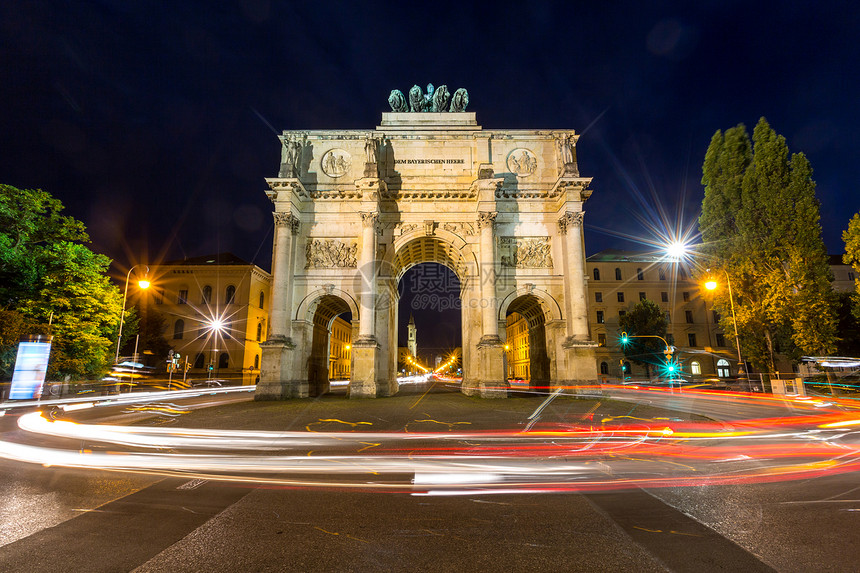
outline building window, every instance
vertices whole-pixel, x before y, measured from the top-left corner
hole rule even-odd
[[[694,375],[700,375],[701,373],[701,367],[699,362],[695,361],[694,361],[690,363],[691,373]]]
[[[669,310],[665,311],[666,322],[669,324],[671,324],[671,315]]]
[[[637,279],[641,281],[644,280],[644,276],[643,271],[641,268],[637,268]]]
[[[670,346],[675,344],[674,335],[672,334],[667,334],[666,337],[667,342]]]
[[[717,363],[717,376],[721,378],[726,378],[730,376],[730,372],[729,365],[728,361],[724,359],[720,359]]]
[[[626,310],[619,310],[619,317],[624,317],[626,314]]]
[[[262,333],[262,323],[258,323],[257,329],[256,332],[256,341],[260,342],[261,341]]]
[[[603,324],[604,322],[604,311],[600,310],[596,312],[597,316],[597,323],[599,324]]]
[[[639,300],[641,301],[646,299],[646,293],[644,292],[639,292]]]
[[[600,303],[604,302],[603,301],[602,296],[602,292],[595,292],[595,302]]]
[[[606,335],[603,333],[598,333],[598,346],[601,347],[605,347],[606,345]]]
[[[662,292],[661,293],[661,301],[665,303],[669,303],[668,292],[664,291]]]
[[[622,280],[621,268],[616,268],[615,271],[615,279],[618,280]]]
[[[720,320],[721,320],[721,316],[716,310],[712,311],[713,316],[713,320],[715,324],[719,324]]]
[[[225,352],[221,353],[219,357],[218,368],[228,368],[229,366],[229,354]]]
[[[260,356],[259,355],[255,355],[254,362],[254,369],[259,369]]]
[[[624,294],[622,291],[618,291],[617,294],[617,301],[623,303],[624,301]]]
[[[695,333],[688,333],[688,346],[692,347],[696,347],[697,346],[696,335]]]
[[[685,310],[685,317],[686,323],[691,324],[694,322],[693,319],[693,314],[691,310]]]
[[[659,268],[659,280],[664,281],[666,280],[665,268]]]
[[[192,366],[196,369],[200,369],[204,368],[204,361],[205,359],[203,353],[198,353],[195,359],[194,366]]]
[[[687,277],[686,272],[683,266],[679,265],[678,266],[678,271],[679,277],[684,281]]]
[[[683,294],[683,301],[685,302],[689,302],[690,300],[690,294],[688,291],[684,291]]]
[[[173,339],[182,339],[184,334],[184,322],[182,319],[178,319],[174,324],[174,328]]]
[[[721,347],[726,347],[724,335],[723,333],[716,333],[716,346]]]
[[[600,273],[598,268],[594,268],[593,271],[594,280],[600,280]]]
[[[212,286],[207,285],[202,288],[202,304],[209,304],[211,300],[212,290]]]
[[[852,281],[856,280],[855,279],[855,275],[854,272],[849,271],[848,274],[848,279]]]
[[[188,295],[188,291],[187,289],[183,289],[178,291],[178,299],[177,301],[179,305],[187,304]]]
[[[259,308],[262,309],[264,308],[264,300],[265,296],[263,291],[261,291],[259,295]]]
[[[604,375],[608,375],[608,365],[605,361],[600,363],[600,373]]]
[[[235,301],[235,293],[236,289],[233,285],[229,285],[226,289],[226,293],[225,300],[226,304],[233,304]]]
[[[159,305],[163,304],[164,293],[164,289],[157,289],[156,292],[155,300],[155,304]]]

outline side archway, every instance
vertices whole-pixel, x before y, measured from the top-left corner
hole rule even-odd
[[[331,292],[338,289],[331,289],[307,302],[305,300],[300,307],[305,307],[305,312],[301,316],[309,326],[310,330],[307,334],[309,349],[305,363],[301,365],[306,377],[308,388],[308,396],[320,396],[329,392],[330,388],[329,371],[331,351],[331,343],[332,325],[338,316],[348,313],[358,312],[351,297],[343,298]],[[350,305],[348,301],[352,301],[354,305]]]
[[[521,289],[511,294],[502,301],[499,312],[505,321],[507,372],[512,388],[527,383],[530,390],[546,391],[557,384],[555,370],[552,364],[555,351],[547,334],[547,323],[561,319],[560,306],[548,293],[534,289]]]

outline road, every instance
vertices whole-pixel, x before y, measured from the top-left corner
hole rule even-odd
[[[820,474],[799,480],[677,487],[640,488],[595,492],[486,494],[455,491],[456,495],[345,490],[332,484],[322,489],[303,489],[280,485],[81,469],[48,468],[11,461],[0,461],[0,470],[5,478],[0,485],[0,570],[43,571],[62,569],[88,571],[528,571],[850,571],[860,555],[860,502],[858,473]],[[110,424],[156,413],[167,421],[177,412],[248,399],[244,397],[204,396],[135,411],[127,405],[76,412],[78,421]],[[736,420],[749,419],[749,409],[729,400],[694,407],[721,411],[719,415]],[[693,408],[695,397],[628,395],[631,400],[675,401],[678,408]],[[4,439],[22,439],[13,414],[0,418]],[[755,405],[763,416],[772,413],[767,406]],[[60,444],[63,438],[47,437],[45,443]]]

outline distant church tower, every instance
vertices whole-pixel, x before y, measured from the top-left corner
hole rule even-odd
[[[407,348],[411,356],[418,358],[417,357],[417,330],[413,316],[411,316],[408,325],[408,333]]]

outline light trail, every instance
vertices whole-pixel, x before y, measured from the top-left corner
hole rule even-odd
[[[85,424],[49,420],[37,411],[19,416],[20,436],[0,442],[0,457],[47,466],[141,472],[289,487],[314,487],[414,493],[424,495],[440,495],[611,490],[620,488],[682,486],[802,479],[860,469],[860,421],[855,405],[834,400],[797,399],[692,390],[680,394],[651,389],[606,386],[595,389],[601,396],[641,403],[697,409],[725,416],[734,412],[735,419],[696,422],[662,419],[609,418],[598,424],[579,417],[535,424],[547,402],[531,415],[529,429],[467,432],[286,432]],[[69,441],[68,447],[42,445],[46,437]],[[744,417],[754,411],[759,417]]]

